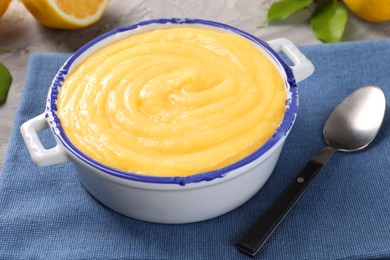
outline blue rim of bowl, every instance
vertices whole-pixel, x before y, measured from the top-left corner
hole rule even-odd
[[[90,41],[73,54],[64,64],[57,73],[51,85],[48,96],[46,108],[46,117],[54,134],[56,135],[65,148],[69,150],[76,157],[88,165],[110,175],[129,180],[150,183],[161,183],[185,185],[186,184],[212,180],[226,176],[231,171],[237,169],[252,162],[269,150],[279,141],[289,133],[294,123],[298,108],[298,91],[295,79],[292,70],[274,50],[265,42],[248,33],[234,27],[225,24],[207,20],[183,18],[166,18],[149,20],[125,27],[118,28],[108,32]],[[284,117],[280,125],[271,138],[254,152],[246,157],[234,163],[219,169],[188,176],[182,177],[161,177],[145,175],[123,171],[108,166],[98,162],[88,156],[72,144],[61,125],[60,120],[57,115],[57,100],[60,88],[71,66],[79,56],[97,43],[111,36],[145,26],[154,25],[165,25],[172,24],[172,26],[183,25],[192,25],[207,26],[232,32],[245,38],[264,49],[275,62],[278,65],[283,69],[286,74],[285,83],[288,88],[288,97]]]

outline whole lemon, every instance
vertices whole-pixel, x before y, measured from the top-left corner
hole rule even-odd
[[[384,22],[390,20],[390,0],[343,0],[344,4],[355,14],[359,17],[367,21],[372,22]]]

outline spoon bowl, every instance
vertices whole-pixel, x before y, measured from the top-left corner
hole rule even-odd
[[[337,150],[349,152],[352,151],[356,151],[364,148],[372,142],[380,128],[384,117],[386,103],[384,93],[380,88],[372,86],[368,86],[359,89],[354,92],[339,104],[330,116],[325,125],[323,133],[326,141],[329,146]]]
[[[383,92],[380,88],[373,86],[366,86],[355,91],[342,101],[335,109],[329,117],[325,124],[323,132],[326,141],[328,145],[310,161],[306,165],[303,169],[255,223],[247,230],[237,243],[237,248],[247,254],[253,256],[257,253],[291,209],[307,189],[335,151],[341,151],[350,152],[360,150],[364,148],[370,144],[377,134],[382,124],[385,112],[386,104],[385,96]]]

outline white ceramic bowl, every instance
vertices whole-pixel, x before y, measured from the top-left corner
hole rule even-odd
[[[284,142],[294,123],[298,107],[298,93],[296,83],[312,74],[314,70],[312,63],[289,41],[285,39],[278,39],[266,43],[247,33],[227,25],[215,22],[195,19],[180,19],[173,18],[146,21],[130,26],[111,31],[89,42],[69,58],[55,76],[47,97],[46,112],[24,123],[21,128],[21,132],[32,159],[38,165],[43,166],[71,161],[75,164],[75,169],[81,182],[89,193],[106,206],[124,215],[141,220],[162,223],[189,223],[209,219],[220,215],[232,210],[241,205],[259,191],[271,174],[279,157]],[[181,27],[180,26],[199,27],[228,32],[247,38],[271,59],[283,78],[288,96],[284,117],[281,124],[275,133],[265,144],[252,154],[241,160],[221,169],[185,177],[154,177],[125,172],[111,168],[92,159],[83,153],[71,143],[64,132],[57,114],[57,97],[62,83],[71,72],[89,56],[101,48],[131,35],[159,28]],[[50,128],[57,143],[55,147],[46,150],[41,143],[37,133],[46,128]],[[284,53],[294,66],[289,66],[281,59],[278,53]]]

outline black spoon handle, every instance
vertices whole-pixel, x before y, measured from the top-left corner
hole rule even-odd
[[[239,240],[236,246],[243,252],[253,256],[257,253],[277,227],[314,180],[315,178],[326,163],[334,151],[334,149],[327,147],[319,153],[316,157],[309,161],[303,169],[271,205],[260,217],[246,232]]]

